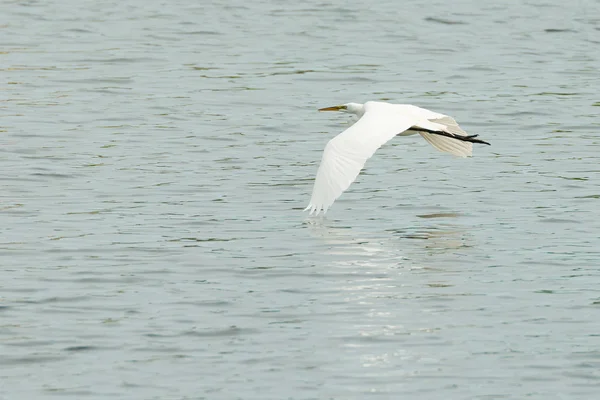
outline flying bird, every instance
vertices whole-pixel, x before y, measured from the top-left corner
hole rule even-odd
[[[310,214],[318,215],[322,210],[324,215],[332,204],[351,184],[357,177],[366,162],[378,148],[396,136],[405,136],[419,134],[437,150],[461,157],[470,157],[472,153],[472,143],[490,144],[482,140],[477,139],[478,135],[468,135],[452,117],[412,105],[370,101],[364,104],[352,103],[318,109],[321,111],[338,111],[356,115],[359,119],[350,127],[329,141],[325,147],[320,165],[318,169],[309,205],[304,211],[310,210]]]

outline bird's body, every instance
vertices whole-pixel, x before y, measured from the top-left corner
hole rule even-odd
[[[310,214],[318,215],[322,210],[324,214],[333,203],[350,185],[356,178],[367,160],[374,154],[377,149],[397,135],[404,136],[419,134],[439,151],[446,152],[461,157],[468,157],[472,155],[472,143],[488,143],[474,138],[478,135],[469,135],[459,127],[455,120],[451,117],[412,105],[398,104],[371,101],[364,104],[350,103],[339,106],[324,108],[318,111],[339,111],[355,114],[359,118],[357,122],[328,142],[324,150],[321,162],[316,177],[310,202],[305,210],[310,210]]]

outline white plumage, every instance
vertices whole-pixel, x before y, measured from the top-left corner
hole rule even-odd
[[[378,148],[397,135],[406,136],[419,133],[437,150],[461,157],[472,156],[472,143],[489,143],[476,139],[474,135],[470,136],[460,128],[454,119],[448,116],[415,106],[380,102],[368,102],[364,104],[351,103],[322,109],[318,111],[340,111],[354,114],[359,117],[358,121],[327,143],[317,173],[310,202],[305,210],[310,210],[310,214],[318,215],[321,211],[326,212],[333,203],[351,184],[356,178],[366,162]]]

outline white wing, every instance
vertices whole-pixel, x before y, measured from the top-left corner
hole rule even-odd
[[[368,109],[365,113],[356,123],[334,138],[329,141],[325,148],[315,181],[312,196],[309,204],[305,211],[310,209],[310,214],[319,214],[321,210],[325,213],[333,203],[350,185],[356,178],[366,162],[375,152],[381,146],[398,134],[418,123],[418,118],[393,112],[389,108],[384,109]]]
[[[423,123],[415,125],[434,130],[439,129],[450,133],[462,136],[468,136],[468,134],[458,126],[457,122],[452,117],[413,105],[405,104],[394,105],[398,112],[404,114],[409,113],[439,125],[432,125],[428,126]],[[417,132],[430,144],[439,151],[449,153],[456,156],[463,157],[468,157],[472,156],[472,143],[458,140],[443,136],[432,134],[425,132]]]
[[[438,150],[442,152],[446,152],[461,157],[468,157],[472,156],[472,143],[470,142],[462,141],[447,137],[423,132],[419,132],[425,140]],[[457,122],[452,117],[444,116],[440,118],[430,119],[430,121],[444,126],[446,132],[462,136],[468,136],[468,134],[458,126]]]

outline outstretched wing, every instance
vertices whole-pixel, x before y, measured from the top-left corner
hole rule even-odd
[[[356,178],[367,160],[374,154],[377,149],[397,135],[417,123],[417,119],[411,116],[403,115],[386,110],[367,110],[363,116],[353,125],[331,140],[326,145],[316,177],[310,202],[305,210],[310,210],[310,214],[318,215],[321,211],[325,212],[333,203],[351,184]]]
[[[468,157],[472,156],[472,143],[425,132],[419,132],[426,141],[439,151],[449,153],[461,157]],[[456,121],[452,117],[446,116],[429,119],[430,121],[444,126],[446,132],[461,136],[469,136],[466,132],[460,128]]]
[[[460,128],[456,121],[451,117],[420,107],[408,104],[400,104],[394,105],[401,114],[411,114],[417,116],[422,119],[422,123],[418,126],[434,130],[440,129],[449,133],[461,136],[469,136],[466,132]],[[439,151],[449,153],[456,156],[463,157],[470,157],[472,154],[472,143],[467,141],[462,141],[447,137],[433,134],[421,131],[417,131],[424,139]],[[433,122],[435,125],[428,124]]]

